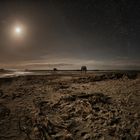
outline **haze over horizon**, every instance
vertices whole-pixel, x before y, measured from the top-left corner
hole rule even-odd
[[[25,0],[1,0],[0,3],[0,68],[27,69],[51,69],[55,67],[59,69],[79,69],[82,65],[86,65],[90,69],[140,69],[140,6],[140,2],[137,0],[91,0],[44,0],[39,1]],[[13,31],[15,27],[21,27],[21,35],[15,35]],[[20,28],[17,31],[19,34]]]

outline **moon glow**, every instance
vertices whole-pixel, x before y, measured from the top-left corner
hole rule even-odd
[[[17,34],[21,34],[22,30],[20,27],[16,27],[15,30],[16,35]]]

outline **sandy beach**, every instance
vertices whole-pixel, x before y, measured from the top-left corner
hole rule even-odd
[[[101,74],[89,73],[91,74],[79,74],[72,75],[70,74],[35,75],[31,75],[11,77],[0,78],[0,140],[79,140],[77,139],[86,140],[121,140],[125,139],[138,140],[140,137],[140,113],[139,115],[140,107],[140,79],[139,75],[129,74],[129,75],[117,73]]]

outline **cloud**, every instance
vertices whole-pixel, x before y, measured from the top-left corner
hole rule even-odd
[[[107,60],[89,59],[85,59],[79,58],[79,59],[75,57],[71,58],[72,57],[61,58],[58,56],[51,55],[53,56],[48,55],[47,56],[43,56],[37,60],[29,60],[16,62],[10,63],[12,62],[6,63],[1,63],[0,66],[3,68],[8,68],[25,69],[52,69],[55,67],[59,69],[65,70],[66,69],[80,69],[81,66],[85,65],[89,68],[87,69],[102,69],[100,70],[113,69],[111,70],[116,69],[140,69],[140,61],[135,59],[133,60],[127,57],[117,57],[113,60]]]
[[[36,67],[40,66],[39,67],[43,66],[42,67],[50,68],[57,67],[61,69],[81,69],[79,68],[83,65],[85,65],[89,68],[87,69],[140,69],[140,61],[138,60],[131,60],[127,59],[121,60],[122,59],[118,60],[103,60],[105,61],[93,60],[76,59],[72,58],[74,59],[61,59],[53,60],[52,63],[38,62],[40,63],[28,63],[28,67],[30,64],[31,68],[32,66]]]

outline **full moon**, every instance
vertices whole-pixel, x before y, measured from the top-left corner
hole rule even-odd
[[[22,30],[21,29],[20,27],[16,27],[15,30],[16,33],[19,34],[20,34]]]
[[[25,37],[26,29],[24,25],[20,23],[16,24],[15,24],[11,26],[11,31],[10,31],[12,39],[17,40],[15,41],[19,40],[20,41]]]

